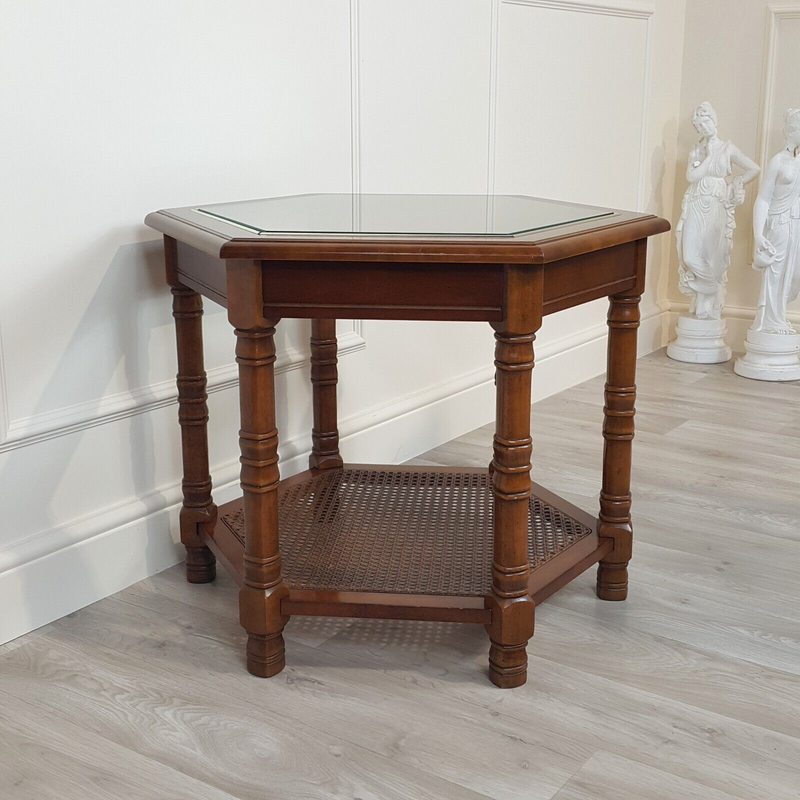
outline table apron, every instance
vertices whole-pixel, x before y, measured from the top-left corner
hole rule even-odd
[[[337,318],[498,322],[504,318],[506,302],[506,268],[503,264],[376,262],[261,261],[264,316],[268,318]],[[634,288],[637,284],[637,241],[623,244],[544,265],[542,310],[545,315]],[[219,304],[227,307],[226,262],[178,242],[177,276],[181,282]]]

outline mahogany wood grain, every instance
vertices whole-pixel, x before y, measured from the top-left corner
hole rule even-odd
[[[489,657],[491,681],[501,688],[512,688],[523,684],[527,678],[527,642],[534,632],[534,603],[529,593],[528,528],[532,442],[530,425],[531,375],[534,364],[533,340],[542,320],[543,270],[507,265],[505,279],[504,320],[495,326],[496,416],[492,466],[492,484],[494,499],[492,590],[485,602],[492,612],[492,621],[487,627],[491,642]]]
[[[544,303],[543,314],[546,315],[572,307],[577,303],[582,303],[608,296],[633,287],[637,280],[637,247],[634,241],[610,249],[594,251],[548,265],[544,272]]]
[[[274,379],[275,348],[274,337],[276,320],[261,317],[260,295],[261,269],[257,262],[233,261],[228,264],[228,297],[243,297],[243,302],[229,308],[229,316],[237,336],[236,361],[239,366],[241,478],[245,515],[245,549],[243,557],[244,574],[240,595],[240,622],[248,633],[247,666],[250,673],[261,677],[269,677],[281,671],[285,664],[285,650],[282,632],[288,618],[281,613],[280,604],[289,591],[282,578],[279,541],[277,492],[279,481]]]
[[[339,318],[477,321],[497,322],[502,318],[504,265],[449,264],[441,273],[434,273],[424,264],[397,261],[389,263],[335,262],[335,273],[329,263],[286,261],[263,261],[264,315],[315,319]],[[629,242],[604,250],[590,252],[547,265],[544,276],[543,314],[547,315],[599,298],[619,293],[636,285],[637,275],[636,242]],[[227,307],[225,262],[183,243],[178,243],[180,281],[217,303]]]
[[[626,600],[628,590],[628,563],[631,559],[633,534],[631,519],[631,472],[636,390],[635,380],[637,351],[637,333],[640,323],[639,304],[644,285],[646,242],[637,244],[639,275],[638,285],[628,292],[611,296],[608,315],[608,357],[603,429],[604,445],[603,472],[598,529],[599,536],[613,540],[613,549],[599,564],[597,576],[597,596],[605,600]]]
[[[178,392],[179,422],[181,429],[183,472],[182,486],[183,502],[180,514],[180,528],[181,540],[186,549],[186,579],[192,583],[208,583],[216,577],[215,555],[203,543],[199,527],[213,529],[216,519],[216,508],[212,500],[212,488],[209,464],[207,431],[208,413],[202,334],[203,302],[198,293],[180,283],[176,270],[176,241],[165,236],[165,259],[167,280],[173,296],[173,314],[176,330],[178,373],[176,379]]]
[[[227,285],[226,264],[224,260],[214,257],[183,242],[178,241],[177,246],[177,259],[176,268],[177,276],[182,283],[193,288],[216,303],[225,306],[227,297]]]
[[[310,342],[311,354],[310,360],[313,404],[312,450],[309,460],[310,467],[320,469],[342,467],[342,459],[339,453],[339,438],[337,412],[337,385],[338,381],[337,354],[336,319],[312,320],[312,333]]]
[[[335,236],[274,234],[243,237],[241,228],[197,213],[193,206],[152,212],[144,219],[147,225],[220,259],[249,259],[309,261],[334,264],[338,262],[411,262],[437,265],[445,263],[508,264],[545,264],[612,247],[668,231],[670,227],[667,221],[653,215],[617,210],[607,217],[568,224],[554,228],[508,237],[462,236],[408,236],[382,237],[374,235],[341,235]]]
[[[264,313],[293,317],[460,320],[474,321],[497,320],[501,319],[503,294],[502,269],[494,265],[448,264],[435,271],[423,264],[407,263],[385,263],[339,262],[334,270],[325,263],[289,261],[264,261]]]
[[[482,597],[469,598],[428,595],[409,595],[393,593],[348,592],[290,589],[289,597],[281,605],[286,614],[301,616],[313,616],[394,619],[487,624],[491,619],[491,612],[486,608]]]

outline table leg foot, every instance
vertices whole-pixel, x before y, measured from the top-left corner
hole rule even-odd
[[[514,598],[500,598],[493,594],[486,597],[486,607],[492,611],[492,621],[486,627],[490,639],[489,666],[490,681],[500,688],[513,688],[523,685],[527,678],[527,646],[529,639],[533,636],[535,611],[532,599],[527,595]]]
[[[186,553],[185,564],[186,578],[187,582],[194,584],[200,584],[212,582],[216,576],[216,560],[212,552],[206,546],[186,546]]]
[[[187,582],[194,584],[200,584],[212,582],[216,576],[216,560],[212,551],[204,545],[200,530],[213,526],[217,513],[216,507],[210,500],[210,479],[204,491],[208,498],[208,505],[204,508],[199,509],[193,506],[182,508],[180,518],[181,540],[185,547],[185,573]],[[184,493],[191,501],[193,497],[191,485],[184,481]]]
[[[493,684],[502,689],[515,688],[525,684],[527,680],[527,642],[516,645],[506,645],[492,641],[489,654],[490,679]]]
[[[266,678],[272,677],[282,671],[285,666],[285,647],[282,632],[267,635],[249,634],[247,645],[247,668],[249,673],[257,677]]]
[[[628,589],[628,562],[622,563],[610,563],[600,562],[598,566],[596,592],[599,599],[609,601],[623,601],[627,599]]]

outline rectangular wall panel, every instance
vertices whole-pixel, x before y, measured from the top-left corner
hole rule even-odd
[[[356,52],[358,108],[357,127],[361,191],[367,192],[452,192],[483,193],[486,189],[492,0],[359,0],[356,30]]]
[[[597,8],[576,3],[560,8],[533,2],[502,2],[500,11],[495,139],[495,185],[497,192],[524,193],[574,201],[634,209],[638,205],[641,176],[643,126],[647,109],[646,82],[648,63],[648,17],[644,12],[602,14]]]
[[[783,121],[785,111],[790,108],[800,108],[800,33],[800,5],[789,7],[773,6],[770,17],[770,35],[766,60],[764,117],[761,121],[763,156],[765,166],[770,157],[781,150],[784,144]]]

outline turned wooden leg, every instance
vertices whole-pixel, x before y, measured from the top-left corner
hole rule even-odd
[[[274,369],[275,356],[274,324],[250,329],[236,329],[236,359],[239,366],[241,423],[240,438],[241,460],[241,487],[243,491],[245,524],[244,578],[240,594],[240,622],[248,633],[247,654],[247,668],[254,676],[269,677],[281,671],[285,664],[284,643],[282,632],[288,618],[281,614],[281,602],[288,594],[288,588],[282,579],[278,524],[278,434],[275,416]]]
[[[613,551],[599,564],[597,576],[597,596],[604,600],[626,600],[628,588],[628,576],[627,567],[632,551],[631,498],[630,484],[636,389],[635,380],[637,345],[637,330],[640,323],[639,294],[622,294],[610,298],[608,321],[609,330],[607,380],[605,390],[604,422],[603,426],[604,446],[603,474],[598,531],[600,537],[613,539]]]
[[[527,642],[533,634],[534,620],[534,604],[529,592],[528,534],[532,441],[530,432],[531,380],[534,335],[497,331],[496,336],[497,415],[491,474],[494,499],[492,590],[485,603],[492,613],[492,621],[487,627],[491,642],[489,660],[491,681],[502,689],[524,685],[527,675]]]
[[[236,360],[239,366],[241,478],[245,524],[245,547],[243,557],[243,582],[240,592],[240,621],[247,634],[247,669],[258,677],[269,677],[281,671],[285,664],[283,629],[289,617],[281,613],[281,604],[290,591],[282,578],[278,520],[278,432],[276,426],[274,376],[275,351],[274,338],[276,320],[263,317],[262,263],[258,261],[229,258],[226,272],[227,280],[228,316],[236,331]]]
[[[339,441],[336,392],[338,379],[337,360],[338,345],[336,335],[336,321],[331,319],[316,319],[312,321],[311,350],[311,380],[313,388],[313,409],[312,452],[309,458],[310,468],[324,469],[341,467],[343,462],[339,452]]]
[[[191,583],[208,583],[216,577],[216,564],[214,555],[203,543],[200,533],[200,526],[214,526],[216,519],[216,507],[212,501],[208,451],[207,428],[208,416],[206,382],[203,360],[202,321],[203,310],[202,299],[198,293],[180,284],[175,277],[175,256],[174,239],[166,242],[168,273],[173,297],[173,312],[176,330],[178,367],[177,382],[182,445],[183,475],[182,487],[183,503],[180,515],[181,540],[186,549],[186,578]]]

